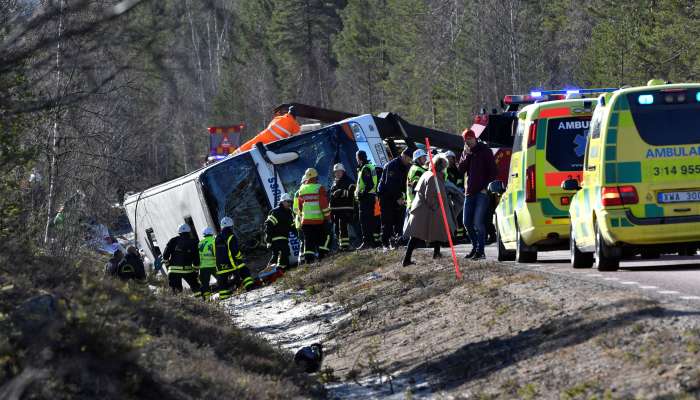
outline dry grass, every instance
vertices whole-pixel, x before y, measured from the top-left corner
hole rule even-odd
[[[282,353],[264,341],[234,327],[223,309],[186,296],[155,295],[143,285],[123,283],[101,277],[101,260],[82,259],[79,263],[29,257],[15,257],[12,264],[3,259],[0,280],[0,397],[7,396],[10,389],[18,389],[21,398],[101,398],[216,399],[227,398],[250,399],[273,399],[322,397],[322,390],[318,384],[295,368],[290,355]],[[27,300],[42,294],[55,300],[55,311],[47,313],[23,313],[19,307],[27,307]]]

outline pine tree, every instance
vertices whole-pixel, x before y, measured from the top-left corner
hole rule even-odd
[[[338,104],[355,112],[373,112],[381,110],[385,105],[383,92],[381,84],[386,78],[386,47],[381,28],[382,11],[384,7],[384,1],[364,0],[350,0],[340,14],[342,19],[343,30],[336,36],[333,49],[338,61]]]

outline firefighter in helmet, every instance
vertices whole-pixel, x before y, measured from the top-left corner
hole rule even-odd
[[[229,217],[225,217],[220,221],[221,231],[215,240],[216,272],[216,276],[219,292],[219,299],[224,300],[231,297],[234,289],[240,285],[246,290],[251,290],[254,284],[254,280],[251,276],[249,269],[247,268],[242,254],[240,250],[238,240],[233,231],[233,220]]]
[[[330,208],[325,188],[318,183],[318,174],[315,168],[308,168],[304,174],[303,183],[297,193],[295,200],[295,207],[297,211],[300,225],[304,236],[304,256],[305,262],[310,263],[316,259],[316,253],[320,261],[328,252],[330,237],[327,227],[330,220]]]
[[[199,243],[200,269],[201,293],[202,296],[205,300],[211,298],[210,283],[211,276],[215,276],[216,272],[215,240],[213,227],[206,227],[203,231],[204,238]]]
[[[288,193],[284,193],[280,198],[279,205],[270,212],[265,222],[265,239],[267,246],[273,252],[269,264],[275,264],[284,271],[289,265],[290,250],[289,243],[289,233],[295,233],[294,220],[294,215],[292,211],[292,198]]]
[[[187,224],[181,224],[178,228],[178,236],[173,237],[167,244],[162,259],[168,263],[168,274],[169,286],[176,292],[182,292],[183,288],[182,283],[183,278],[190,287],[193,292],[197,292],[201,289],[196,268],[200,265],[200,260],[197,242],[191,235],[191,227]]]

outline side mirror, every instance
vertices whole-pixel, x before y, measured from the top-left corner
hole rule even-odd
[[[487,189],[489,192],[501,195],[505,192],[505,187],[502,181],[498,180],[494,181],[493,181],[488,185]]]
[[[578,180],[570,178],[565,180],[561,183],[561,189],[568,191],[577,191],[581,189]]]

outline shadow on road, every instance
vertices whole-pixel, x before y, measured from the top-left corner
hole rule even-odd
[[[568,316],[519,333],[513,336],[503,337],[467,344],[453,352],[421,364],[406,372],[406,376],[417,374],[427,374],[436,377],[440,389],[449,390],[473,380],[486,377],[500,370],[530,358],[579,344],[595,337],[600,334],[632,324],[640,320],[665,317],[700,315],[700,312],[689,312],[663,309],[654,301],[625,301],[589,310],[583,315]],[[636,310],[615,313],[616,308],[635,307],[642,307]]]

